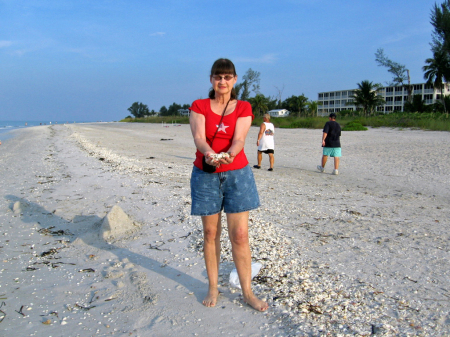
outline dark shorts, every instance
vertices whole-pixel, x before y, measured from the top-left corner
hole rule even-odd
[[[258,152],[269,154],[272,153],[270,154],[274,154],[274,150],[272,149],[266,149],[268,150],[259,151],[258,149]]]
[[[191,196],[192,200],[191,209],[191,215],[207,216],[216,214],[223,210],[227,213],[238,213],[248,211],[256,208],[260,206],[259,198],[252,170],[248,165],[242,169],[216,173],[206,173],[194,166],[191,177]]]

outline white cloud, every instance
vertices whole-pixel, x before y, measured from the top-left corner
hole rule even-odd
[[[267,54],[257,58],[236,58],[235,60],[236,62],[255,63],[274,63],[277,59],[275,55],[276,54]]]
[[[8,47],[12,45],[12,42],[10,41],[0,40],[0,48],[7,47]]]
[[[163,36],[167,33],[163,32],[158,32],[150,34],[150,36]]]

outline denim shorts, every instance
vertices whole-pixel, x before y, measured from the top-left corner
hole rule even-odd
[[[191,209],[191,215],[195,215],[204,216],[216,214],[223,210],[226,213],[238,213],[248,211],[256,208],[260,206],[260,202],[252,170],[248,165],[242,169],[216,173],[207,173],[194,166],[191,177],[191,196],[192,200]]]
[[[341,148],[337,148],[323,147],[323,154],[324,156],[337,157],[341,157]]]

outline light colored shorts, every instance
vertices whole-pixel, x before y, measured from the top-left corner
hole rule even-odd
[[[223,210],[227,213],[238,213],[248,211],[260,207],[260,202],[253,174],[251,169],[248,165],[242,169],[216,173],[207,173],[194,166],[191,177],[191,196],[192,200],[191,209],[191,215],[195,215],[204,216],[216,214]]]
[[[323,147],[323,154],[324,156],[337,157],[341,157],[341,148],[337,148]]]

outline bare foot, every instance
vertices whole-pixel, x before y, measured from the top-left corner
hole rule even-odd
[[[260,311],[262,312],[267,310],[268,309],[268,305],[265,301],[261,300],[254,295],[252,293],[252,296],[246,299],[247,298],[244,298],[244,302],[246,303],[255,309],[255,310]]]
[[[218,297],[220,292],[219,293],[218,289],[210,289],[208,292],[207,296],[205,298],[202,303],[207,307],[213,307],[216,305]]]

